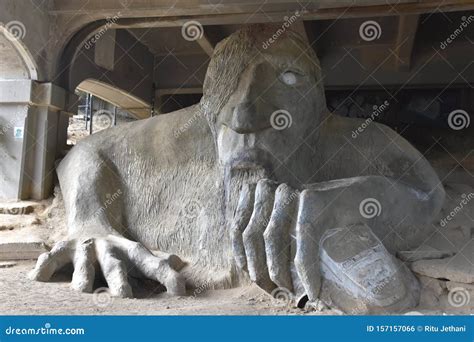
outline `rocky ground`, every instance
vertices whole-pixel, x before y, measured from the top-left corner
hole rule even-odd
[[[255,286],[226,290],[206,290],[196,295],[192,293],[185,297],[169,297],[158,284],[149,282],[136,284],[142,291],[136,294],[140,299],[122,299],[110,297],[106,291],[93,294],[84,294],[71,291],[67,285],[71,275],[61,274],[51,283],[34,282],[27,279],[27,274],[34,266],[34,259],[42,252],[48,249],[54,242],[64,238],[66,232],[65,215],[60,194],[57,190],[54,199],[38,202],[0,203],[0,314],[152,314],[156,315],[207,314],[269,315],[341,314],[336,310],[308,307],[304,310],[293,308],[286,300],[275,300]],[[401,253],[398,257],[406,262],[419,278],[423,288],[420,304],[412,313],[433,314],[474,314],[474,192],[473,175],[464,169],[456,169],[443,177],[447,195],[445,206],[434,224],[436,231],[414,252]],[[441,166],[447,162],[432,161],[442,174]],[[104,283],[98,283],[96,287],[103,287]]]

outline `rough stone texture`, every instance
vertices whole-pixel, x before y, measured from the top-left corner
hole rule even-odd
[[[420,298],[419,307],[424,308],[432,308],[441,309],[441,302],[442,298],[446,296],[447,292],[446,285],[446,281],[419,275],[417,274],[421,289],[421,294]]]
[[[441,251],[434,248],[430,246],[421,246],[415,250],[411,251],[401,251],[397,252],[397,257],[403,261],[412,262],[419,260],[426,259],[440,259],[452,256],[455,253],[451,251]]]
[[[419,275],[417,277],[423,290],[427,289],[433,292],[434,292],[435,295],[440,296],[446,291],[446,281],[440,280],[435,278]]]
[[[446,186],[446,191],[448,195],[446,197],[446,202],[439,215],[439,224],[443,230],[452,229],[464,229],[466,235],[471,235],[470,229],[474,229],[474,188],[468,184],[448,183]]]
[[[430,277],[435,278],[446,279],[457,282],[464,283],[474,283],[474,266],[472,262],[472,257],[474,254],[474,239],[471,239],[462,250],[459,251],[455,256],[443,259],[425,260],[420,260],[411,264],[411,269],[415,272]]]
[[[318,60],[305,40],[289,30],[266,50],[261,44],[274,33],[275,26],[249,26],[232,35],[217,46],[206,76],[203,98],[199,104],[176,112],[105,130],[78,143],[60,164],[57,171],[68,215],[68,238],[40,257],[30,277],[46,282],[63,264],[74,263],[72,288],[82,291],[92,291],[96,269],[93,265],[101,268],[112,294],[122,296],[133,295],[127,272],[161,282],[173,294],[184,294],[184,281],[188,286],[229,287],[249,283],[249,277],[267,291],[283,290],[295,297],[305,293],[312,302],[320,297],[321,285],[319,240],[327,230],[359,224],[367,225],[390,253],[416,247],[432,233],[431,221],[438,213],[443,203],[445,193],[435,172],[419,152],[388,127],[372,122],[367,126],[363,120],[338,117],[327,111]],[[149,248],[177,255],[188,264],[179,272],[173,268],[169,259],[153,255]],[[249,183],[256,183],[255,194],[245,194],[255,199],[238,201],[242,189]],[[349,241],[331,256],[337,260],[354,248]],[[404,283],[403,274],[394,274],[394,282]],[[276,195],[283,188],[292,196]],[[392,257],[387,252],[381,262],[388,262]],[[287,244],[274,243],[279,239],[291,242]],[[286,284],[291,288],[279,289],[279,284]],[[362,130],[359,135],[354,138],[353,132]],[[239,234],[229,234],[230,227]],[[242,214],[233,220],[235,211]],[[361,290],[368,290],[366,281]]]

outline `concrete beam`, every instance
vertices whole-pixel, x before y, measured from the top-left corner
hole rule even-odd
[[[434,12],[447,12],[471,10],[474,4],[474,0],[458,1],[453,0],[440,2],[427,0],[422,2],[396,3],[388,3],[383,0],[372,5],[348,5],[341,7],[331,7],[321,8],[315,5],[307,5],[303,11],[300,3],[288,3],[284,6],[273,6],[272,10],[265,11],[265,7],[259,5],[260,9],[253,11],[248,10],[244,7],[240,7],[239,10],[229,7],[225,7],[217,14],[198,11],[194,15],[169,11],[166,16],[151,17],[151,13],[140,18],[133,16],[123,16],[114,24],[114,28],[131,28],[182,27],[191,17],[204,25],[222,25],[276,22],[283,22],[285,16],[296,11],[300,11],[302,20],[322,20],[352,18],[379,17],[387,16],[420,14]]]
[[[414,45],[415,38],[419,20],[419,15],[403,15],[399,17],[398,31],[397,35],[395,52],[396,56],[395,59],[395,64],[398,70],[403,71],[410,71],[412,53]]]
[[[306,31],[303,20],[299,20],[292,24],[291,29],[299,34],[310,44],[311,44],[311,42]]]
[[[392,15],[396,13],[406,14],[411,13],[424,13],[436,11],[440,12],[467,10],[474,2],[470,0],[446,0],[442,1],[428,0],[419,1],[407,0],[362,0],[358,1],[348,0],[316,0],[305,2],[294,0],[282,0],[266,1],[262,4],[253,0],[247,0],[227,1],[213,4],[206,0],[184,1],[160,0],[132,0],[127,7],[115,0],[92,1],[88,0],[56,0],[54,8],[48,12],[55,15],[86,15],[90,17],[102,12],[110,17],[120,11],[122,17],[136,18],[141,17],[154,17],[158,18],[183,16],[188,18],[216,14],[215,16],[245,14],[247,19],[255,15],[262,15],[269,18],[278,13],[286,15],[297,10],[302,10],[303,4],[309,15],[332,16],[328,19],[348,17],[355,15],[365,16]]]
[[[203,91],[202,87],[194,87],[190,88],[178,88],[158,89],[156,91],[156,95],[157,97],[167,95],[171,95],[192,94],[202,94]]]
[[[103,33],[102,37],[95,42],[94,55],[94,62],[99,66],[109,71],[113,71],[115,66],[115,56],[116,30],[108,30]]]
[[[77,87],[77,89],[91,94],[100,98],[116,106],[128,111],[138,119],[142,119],[150,117],[151,109],[151,105],[126,91],[110,85],[106,83],[91,79],[87,79],[80,83]]]
[[[106,27],[110,29],[119,28],[143,28],[180,27],[189,20],[197,20],[203,25],[220,25],[250,23],[283,22],[285,17],[298,10],[303,20],[317,20],[390,16],[399,14],[418,14],[434,12],[444,13],[456,11],[473,10],[474,0],[459,1],[455,0],[433,1],[394,1],[338,1],[312,1],[308,2],[288,1],[265,2],[264,4],[253,1],[211,2],[207,0],[179,1],[146,0],[120,1],[113,0],[95,1],[80,0],[76,1],[64,0],[54,2],[54,6],[48,13],[56,17],[57,36],[51,49],[58,52],[53,54],[50,64],[54,67],[51,78],[61,75],[59,84],[67,88],[64,72],[76,53],[73,49],[85,41],[88,34],[92,34]],[[105,20],[117,16],[121,17],[117,21]]]
[[[28,79],[23,79],[19,80],[0,80],[0,103],[29,103],[32,97],[32,93],[33,81]]]
[[[61,110],[66,108],[67,98],[67,92],[62,88],[55,85],[51,83],[37,83],[35,82],[33,86],[32,93],[32,97],[31,101],[35,104],[39,106],[47,106],[52,108],[50,109]]]
[[[196,41],[207,55],[210,56],[212,56],[214,51],[214,47],[213,46],[208,39],[204,33],[201,38],[196,40]]]

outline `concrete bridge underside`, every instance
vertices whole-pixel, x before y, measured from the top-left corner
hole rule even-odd
[[[297,23],[293,26],[307,37],[321,60],[326,88],[330,90],[411,87],[417,88],[472,87],[474,80],[474,66],[465,56],[466,49],[472,52],[474,46],[468,34],[457,35],[447,50],[440,45],[459,27],[459,18],[474,15],[474,1],[428,1],[392,0],[295,1],[269,0],[263,4],[244,0],[214,1],[120,0],[88,0],[70,1],[66,0],[30,1],[0,0],[0,106],[0,152],[2,156],[0,167],[0,199],[41,199],[50,196],[53,187],[55,161],[65,153],[69,116],[77,112],[76,89],[88,92],[128,111],[138,120],[187,102],[186,96],[194,100],[199,97],[208,63],[216,44],[243,25],[268,22],[281,23],[296,15]],[[381,28],[380,38],[373,41],[363,41],[358,32],[362,22],[375,19]],[[189,21],[196,21],[203,27],[199,39],[184,39],[182,29]],[[465,29],[472,32],[474,25]]]

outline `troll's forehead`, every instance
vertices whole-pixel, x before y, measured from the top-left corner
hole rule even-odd
[[[263,58],[276,65],[282,60],[292,61],[302,66],[312,74],[316,83],[321,76],[319,61],[310,45],[299,35],[292,31],[287,30],[279,34],[277,39],[269,44],[269,39],[273,37],[279,26],[275,25],[250,25],[234,33],[217,45],[208,67],[204,83],[201,106],[211,125],[215,122],[217,115],[237,88],[240,77],[244,71],[251,63]]]

